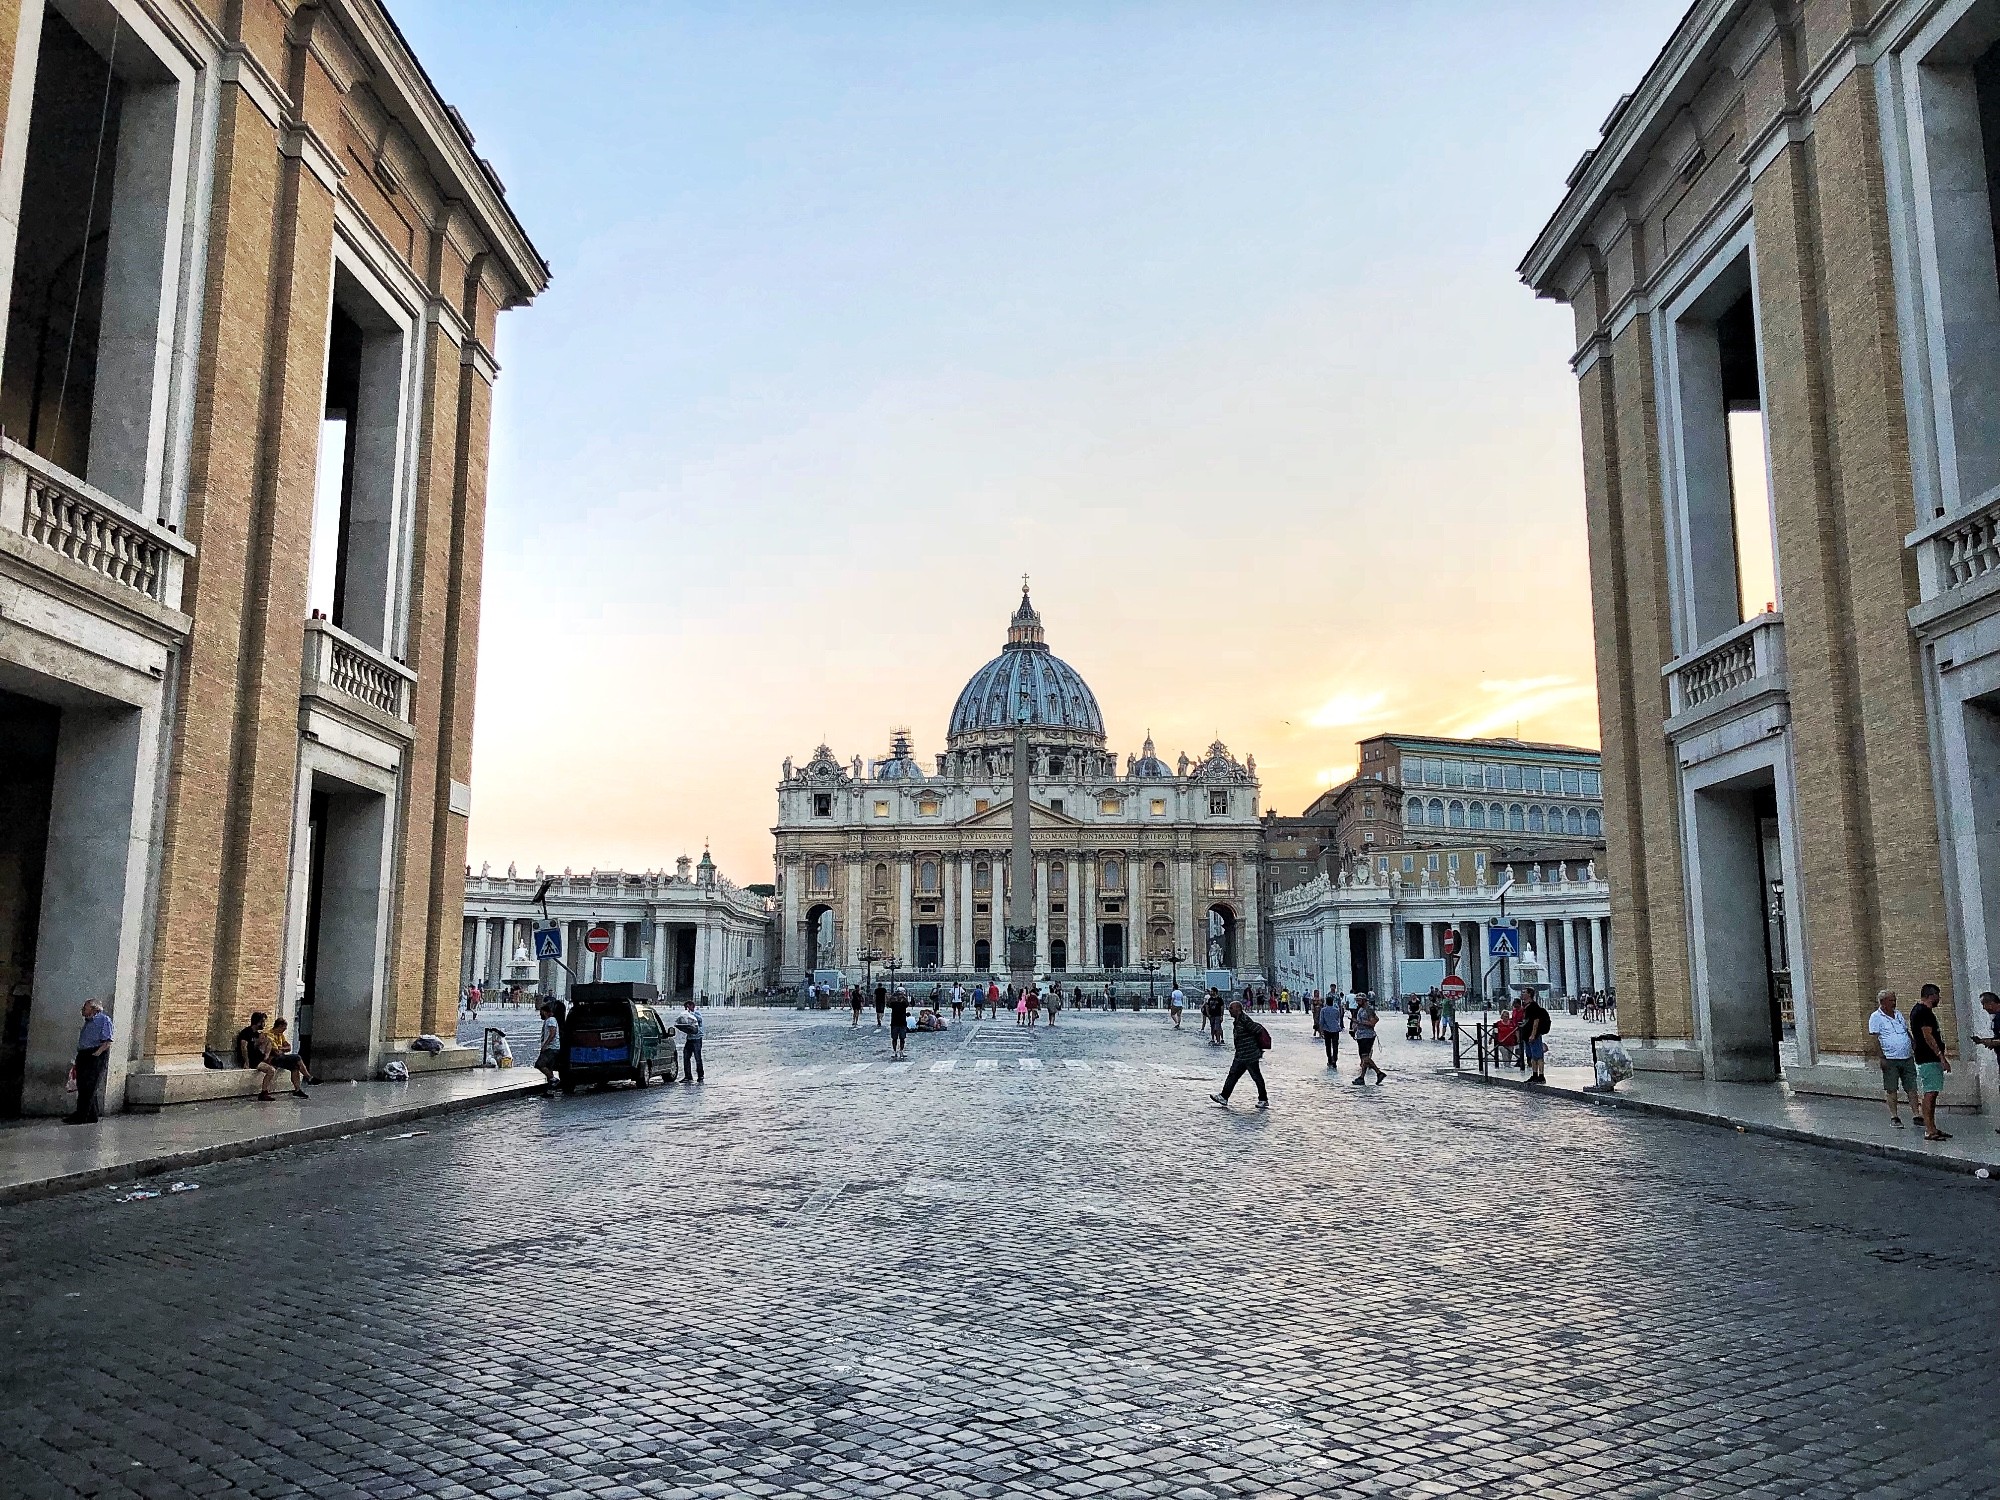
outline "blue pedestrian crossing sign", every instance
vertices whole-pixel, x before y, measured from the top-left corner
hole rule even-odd
[[[1494,925],[1487,928],[1487,957],[1495,959],[1518,959],[1520,954],[1519,928],[1513,925]]]
[[[535,929],[533,936],[533,951],[537,960],[561,960],[563,947],[560,927],[549,926]]]

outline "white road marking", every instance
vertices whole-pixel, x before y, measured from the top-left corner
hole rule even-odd
[[[974,1069],[982,1071],[998,1069],[998,1061],[990,1059],[980,1059],[974,1061]]]
[[[1089,1071],[1090,1064],[1084,1060],[1074,1059],[1063,1059],[1065,1068],[1078,1071]]]
[[[956,1067],[956,1060],[942,1060],[931,1063],[929,1071],[935,1073],[953,1071]]]
[[[854,1076],[868,1071],[875,1064],[867,1062],[862,1062],[844,1066],[838,1071],[845,1076]]]
[[[1024,1057],[1017,1060],[1017,1067],[1022,1070],[1039,1070],[1042,1066],[1040,1059]]]

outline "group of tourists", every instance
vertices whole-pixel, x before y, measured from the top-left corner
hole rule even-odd
[[[1880,1054],[1882,1081],[1892,1124],[1903,1126],[1900,1099],[1906,1097],[1927,1141],[1943,1141],[1953,1138],[1936,1124],[1937,1103],[1953,1064],[1936,1011],[1942,999],[1939,985],[1927,982],[1921,986],[1919,999],[1906,1016],[1899,1011],[1899,998],[1895,990],[1883,989],[1877,995],[1877,1009],[1868,1017],[1868,1031]],[[2000,1052],[2000,995],[1985,990],[1978,997],[1989,1028],[1989,1035],[1974,1038],[1978,1045]]]

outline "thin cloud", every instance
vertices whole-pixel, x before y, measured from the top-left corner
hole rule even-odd
[[[1498,699],[1452,722],[1447,732],[1454,737],[1472,739],[1513,732],[1517,726],[1592,696],[1592,687],[1571,677],[1552,676],[1527,679],[1481,683],[1481,691]]]
[[[1315,784],[1323,788],[1328,788],[1342,784],[1351,779],[1359,768],[1353,764],[1322,768],[1315,774]]]
[[[1359,727],[1380,722],[1388,717],[1385,708],[1388,695],[1384,692],[1364,693],[1343,692],[1336,694],[1308,716],[1307,722],[1314,728],[1342,728]]]

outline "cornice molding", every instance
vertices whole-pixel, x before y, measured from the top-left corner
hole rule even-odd
[[[334,153],[310,126],[300,123],[286,127],[279,141],[281,156],[299,161],[334,195],[339,195],[345,170]]]
[[[224,83],[236,85],[274,129],[282,130],[290,113],[291,101],[282,88],[269,74],[251,52],[239,45],[232,45],[225,50],[218,65],[218,75]]]

